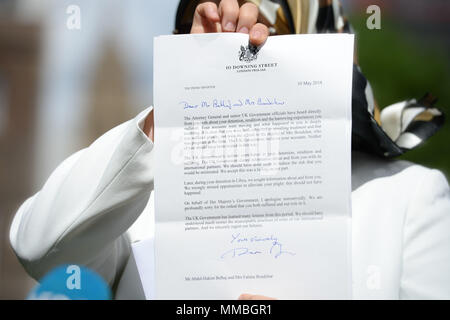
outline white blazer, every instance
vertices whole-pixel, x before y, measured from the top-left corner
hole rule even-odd
[[[55,266],[65,263],[83,264],[101,274],[112,287],[117,299],[140,299],[144,296],[131,246],[131,239],[138,240],[129,227],[142,215],[135,225],[152,214],[151,206],[147,206],[153,185],[153,144],[142,131],[143,122],[151,107],[133,119],[114,128],[103,135],[90,146],[72,155],[59,165],[39,192],[24,202],[16,214],[10,229],[10,241],[20,261],[31,276],[38,279]],[[441,172],[402,161],[390,161],[355,152],[352,157],[352,257],[353,299],[450,299],[450,193],[448,183]],[[149,227],[146,237],[152,237]]]

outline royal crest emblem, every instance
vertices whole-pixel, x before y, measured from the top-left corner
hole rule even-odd
[[[241,45],[241,47],[239,53],[239,60],[241,61],[250,62],[257,59],[259,48],[256,46],[250,44],[245,47]]]

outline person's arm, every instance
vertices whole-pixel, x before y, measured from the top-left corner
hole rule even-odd
[[[10,231],[10,242],[19,259],[29,274],[37,280],[51,269],[58,265],[67,263],[84,265],[98,272],[110,285],[114,285],[128,257],[130,250],[130,244],[125,232],[138,217],[146,205],[153,186],[152,157],[153,143],[143,131],[149,110],[145,110],[134,119],[114,128],[95,141],[91,146],[76,153],[67,159],[54,171],[41,190],[23,204],[15,215]]]
[[[419,183],[417,189],[413,195],[408,208],[404,227],[403,244],[403,258],[400,298],[405,299],[450,299],[450,189],[445,177],[439,170],[429,170]]]

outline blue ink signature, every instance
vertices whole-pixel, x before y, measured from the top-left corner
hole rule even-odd
[[[182,105],[184,109],[211,108],[209,107],[217,108],[221,108],[232,109],[233,107],[254,106],[276,106],[285,105],[285,102],[279,99],[275,98],[269,98],[267,97],[263,98],[259,97],[256,99],[246,98],[242,99],[238,99],[235,101],[228,99],[218,99],[216,98],[209,101],[204,100],[199,103],[195,104],[191,103],[187,101],[183,101],[179,102],[179,105]]]
[[[295,255],[295,253],[293,252],[282,250],[282,247],[283,245],[277,241],[273,242],[272,246],[270,249],[270,254],[272,254],[276,259],[282,255],[283,254]]]
[[[254,249],[250,249],[249,247],[236,247],[228,250],[220,256],[221,259],[230,258],[234,258],[239,257],[245,255],[268,254],[272,256],[276,259],[283,255],[296,255],[296,253],[289,251],[283,249],[283,244],[278,241],[278,238],[272,235],[268,236],[257,236],[257,235],[249,237],[245,236],[241,236],[241,233],[236,233],[231,235],[231,244],[244,244],[242,243],[251,244],[262,244],[267,243],[271,246],[262,251]]]
[[[236,243],[245,242],[252,242],[271,241],[277,241],[278,239],[272,235],[264,237],[257,236],[247,237],[241,237],[241,234],[239,233],[235,234],[231,234],[232,240],[229,242],[232,243],[238,242]]]
[[[260,254],[263,252],[256,250],[251,250],[248,248],[243,247],[239,248],[234,248],[227,251],[221,255],[221,259],[224,259],[228,257],[234,258],[239,256],[246,255],[253,255]]]

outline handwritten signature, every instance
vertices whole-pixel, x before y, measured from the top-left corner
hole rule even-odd
[[[267,254],[272,256],[276,259],[283,255],[296,255],[296,253],[289,251],[283,249],[283,244],[279,242],[278,238],[272,235],[268,236],[257,236],[257,235],[249,237],[243,236],[239,233],[231,234],[231,244],[250,244],[257,245],[261,244],[264,249],[258,248],[256,249],[245,246],[241,246],[232,248],[224,252],[220,257],[222,259],[232,258],[236,258],[241,256],[250,255]],[[264,244],[268,244],[265,247]]]
[[[229,99],[214,99],[210,101],[203,100],[199,103],[195,104],[187,101],[182,101],[178,103],[183,106],[183,109],[209,108],[221,108],[232,109],[233,107],[254,106],[266,106],[283,105],[286,103],[280,99],[274,98],[270,98],[266,97],[264,98],[258,97],[260,98],[254,99],[248,98],[240,99],[233,101]]]

